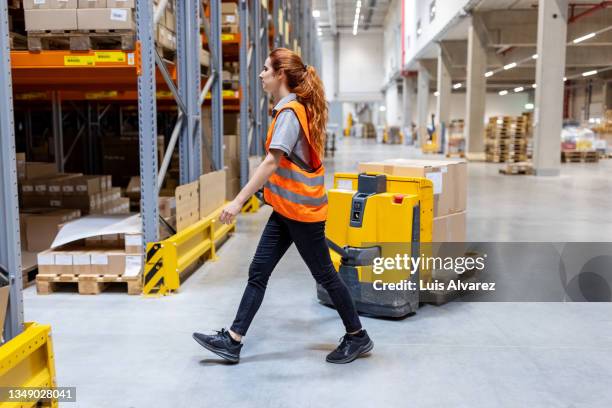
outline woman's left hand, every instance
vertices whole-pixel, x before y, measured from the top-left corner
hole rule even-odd
[[[219,219],[222,223],[226,224],[230,224],[241,210],[242,206],[240,203],[234,200],[224,207],[220,215]]]

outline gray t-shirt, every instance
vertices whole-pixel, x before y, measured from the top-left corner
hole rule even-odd
[[[290,160],[306,171],[313,171],[308,142],[296,115],[292,110],[288,109],[281,112],[276,119],[271,142],[269,148],[282,150]],[[296,99],[295,94],[291,93],[279,101],[273,110],[273,115],[287,103]]]

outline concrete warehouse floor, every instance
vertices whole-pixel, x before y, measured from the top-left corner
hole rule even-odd
[[[237,233],[219,251],[219,261],[206,264],[183,284],[178,295],[153,299],[110,292],[95,296],[81,296],[68,292],[39,297],[32,286],[24,292],[25,319],[53,325],[58,386],[77,386],[77,407],[163,407],[186,406],[267,407],[547,407],[609,407],[612,403],[612,306],[608,303],[451,303],[438,307],[425,305],[416,315],[399,321],[362,318],[375,343],[374,353],[345,367],[324,363],[325,354],[334,348],[343,331],[335,310],[317,304],[314,282],[293,246],[273,273],[264,303],[246,339],[240,365],[226,365],[191,340],[191,333],[230,325],[245,285],[248,267],[270,210],[268,206],[258,213],[239,217]],[[470,240],[609,240],[612,235],[612,178],[612,159],[593,165],[564,165],[560,179],[497,175],[496,165],[477,163],[469,164],[468,228]],[[371,141],[349,139],[338,141],[339,153],[327,165],[329,180],[334,171],[355,170],[357,161],[416,155],[410,147],[378,145]]]

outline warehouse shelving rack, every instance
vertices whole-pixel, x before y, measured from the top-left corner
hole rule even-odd
[[[179,145],[180,184],[196,181],[202,172],[201,119],[201,107],[210,91],[212,110],[212,159],[215,169],[223,169],[223,94],[222,85],[221,6],[219,1],[209,1],[210,21],[204,17],[204,6],[201,0],[182,0],[177,2],[176,18],[177,36],[177,65],[166,64],[155,49],[153,28],[167,2],[161,0],[156,13],[150,1],[136,1],[137,46],[133,52],[117,51],[94,51],[87,53],[77,53],[69,51],[42,51],[38,53],[10,50],[7,2],[0,2],[0,44],[2,52],[0,107],[0,141],[2,149],[2,207],[6,221],[3,225],[0,247],[0,262],[8,269],[11,286],[10,301],[5,333],[7,340],[17,336],[23,329],[22,282],[19,235],[19,228],[13,111],[13,79],[21,91],[43,94],[42,99],[51,99],[54,122],[56,160],[60,171],[64,163],[61,124],[63,117],[61,104],[62,98],[87,99],[84,92],[101,92],[99,101],[135,100],[138,104],[141,187],[141,213],[144,242],[158,242],[159,220],[157,203],[158,193],[177,141]],[[167,102],[171,98],[178,107],[178,115],[164,159],[158,172],[156,115],[157,109],[157,87],[171,91],[161,98]],[[200,22],[210,42],[210,74],[205,85],[200,86],[201,70],[199,58],[201,45]],[[109,89],[119,89],[118,93],[103,94]],[[100,121],[101,111],[94,120]]]

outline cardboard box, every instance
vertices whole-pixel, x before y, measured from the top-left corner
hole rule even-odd
[[[226,185],[226,198],[228,201],[233,200],[240,191],[240,182],[239,178],[227,178]]]
[[[224,14],[233,14],[237,15],[238,13],[238,7],[236,3],[221,2],[221,13]]]
[[[91,254],[85,251],[81,251],[77,252],[73,252],[73,273],[81,275],[88,275],[92,274]]]
[[[78,29],[89,30],[123,29],[132,30],[130,29],[135,29],[135,23],[133,17],[133,10],[128,8],[92,8],[88,9],[77,9]]]
[[[199,195],[200,193],[200,217],[203,218],[207,216],[222,205],[225,201],[226,195],[226,175],[225,171],[221,170],[201,175],[199,181],[200,179]]]
[[[55,252],[54,255],[56,269],[58,274],[73,274],[73,254],[70,252]]]
[[[92,274],[101,275],[107,274],[109,267],[109,259],[108,252],[98,249],[97,250],[93,250],[89,252],[90,257],[91,261],[91,270]]]
[[[461,212],[434,218],[433,225],[433,242],[466,242],[466,211]]]
[[[258,156],[253,156],[248,158],[249,164],[249,172],[248,174],[249,180],[251,179],[259,165],[261,164],[262,160],[262,158]]]
[[[222,17],[221,24],[238,24],[239,21],[238,16],[237,14],[222,14]]]
[[[47,250],[37,254],[37,258],[38,272],[40,274],[56,274],[55,263],[55,257],[53,251]]]
[[[165,218],[169,218],[176,215],[176,202],[175,197],[159,197],[159,215]]]
[[[55,163],[41,162],[26,162],[25,165],[26,179],[33,179],[52,176],[58,174],[57,168]]]
[[[63,194],[63,188],[66,182],[70,182],[79,178],[83,176],[80,174],[60,174],[55,177],[47,179],[46,186],[46,193],[52,198],[60,198]]]
[[[106,8],[107,6],[107,0],[78,0],[78,9],[95,8]]]
[[[199,180],[194,182],[177,187],[175,192],[176,204],[176,219],[177,231],[180,231],[192,225],[196,222],[200,220],[199,186],[200,186]]]
[[[125,270],[126,253],[121,252],[108,252],[108,269],[106,275],[123,275]]]
[[[78,4],[78,0],[48,0],[50,3],[50,9],[73,9],[77,8]]]
[[[75,30],[78,28],[77,21],[77,9],[44,9],[42,10],[25,10],[24,14],[25,18],[25,27],[26,31],[46,30]]]
[[[9,294],[9,286],[0,287],[0,338],[4,337],[3,336],[4,325],[7,311]]]
[[[109,8],[135,8],[135,0],[107,0],[107,4],[106,7]]]
[[[240,137],[235,135],[224,135],[224,159],[240,159]]]
[[[172,32],[176,32],[176,17],[173,11],[170,7],[167,7],[164,13],[163,20],[163,24],[159,25],[161,26],[165,26],[166,28]]]
[[[200,50],[200,64],[203,66],[207,66],[207,68],[210,64],[210,54],[207,50],[201,49]]]
[[[177,43],[176,36],[172,31],[165,27],[160,25],[157,32],[157,39],[158,45],[171,50],[176,50]]]
[[[104,191],[108,190],[112,188],[112,175],[104,175],[100,176],[100,186],[102,191]]]
[[[23,9],[25,10],[38,9],[49,9],[50,7],[50,1],[44,0],[23,0]]]
[[[125,252],[129,254],[143,254],[143,238],[141,234],[125,234],[124,238],[125,246]]]
[[[451,213],[465,211],[467,198],[467,163],[462,160],[425,160],[403,159],[391,159],[380,162],[373,162],[359,163],[359,172],[379,172],[395,176],[412,177],[425,177],[432,181],[434,189],[434,217],[447,215]]]
[[[77,9],[77,0],[23,0],[23,7],[25,10],[36,9]]]
[[[43,251],[48,249],[57,235],[60,225],[80,217],[80,210],[61,209],[38,214],[24,214],[24,218],[26,242],[26,248],[28,251],[35,252]]]
[[[126,277],[130,277],[137,276],[142,273],[143,265],[143,255],[125,255],[125,269],[123,275]]]
[[[22,180],[26,179],[26,158],[25,153],[16,153],[16,165],[18,180]]]

